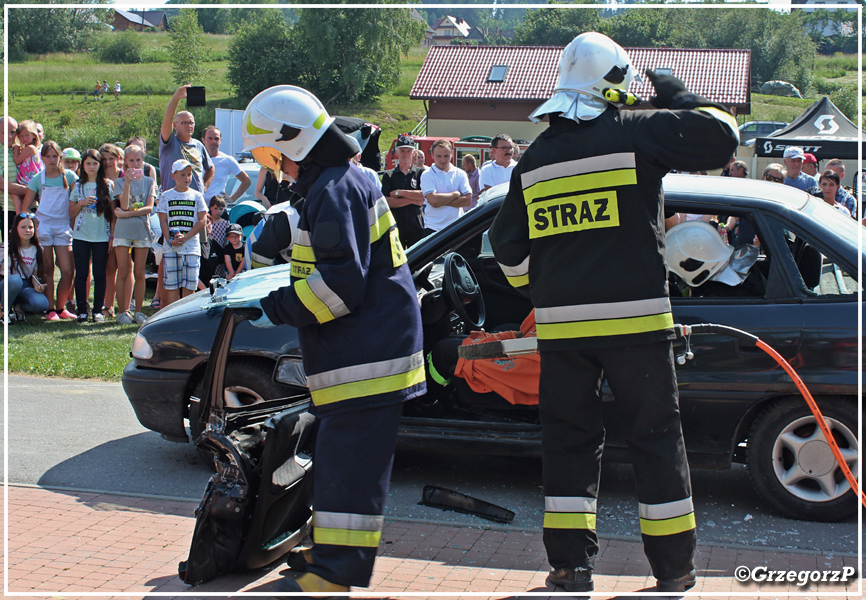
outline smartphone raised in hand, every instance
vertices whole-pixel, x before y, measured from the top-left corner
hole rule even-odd
[[[187,88],[186,101],[187,107],[202,107],[206,106],[206,97],[205,88],[202,86],[191,86]]]

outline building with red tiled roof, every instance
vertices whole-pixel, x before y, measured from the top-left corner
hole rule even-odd
[[[532,124],[527,116],[554,93],[562,47],[496,46],[435,46],[430,49],[410,94],[410,98],[424,100],[427,111],[427,135],[435,136],[495,135],[502,132],[510,134],[513,138],[532,140],[547,127],[545,123]],[[656,48],[632,48],[627,50],[638,73],[643,73],[646,69],[665,70],[682,79],[690,90],[736,110],[736,114],[750,114],[750,50]],[[646,100],[653,95],[652,85],[645,77],[643,83],[634,82],[629,90]]]

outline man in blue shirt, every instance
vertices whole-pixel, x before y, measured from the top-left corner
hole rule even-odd
[[[783,155],[785,164],[787,171],[787,176],[784,182],[787,185],[792,186],[807,192],[818,185],[817,180],[801,171],[803,162],[805,155],[803,148],[796,146],[788,146],[785,150]]]

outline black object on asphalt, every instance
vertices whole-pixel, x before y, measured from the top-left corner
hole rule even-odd
[[[483,500],[479,499],[451,490],[435,486],[425,485],[422,494],[422,499],[419,504],[473,515],[501,523],[510,523],[515,516],[514,512]]]

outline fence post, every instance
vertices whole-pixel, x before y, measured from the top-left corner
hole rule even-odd
[[[151,93],[149,89],[147,92],[147,97],[149,101]]]
[[[41,92],[41,100],[44,101],[44,92]]]
[[[75,94],[74,89],[71,94],[71,98],[73,102],[74,100],[74,98]]]

